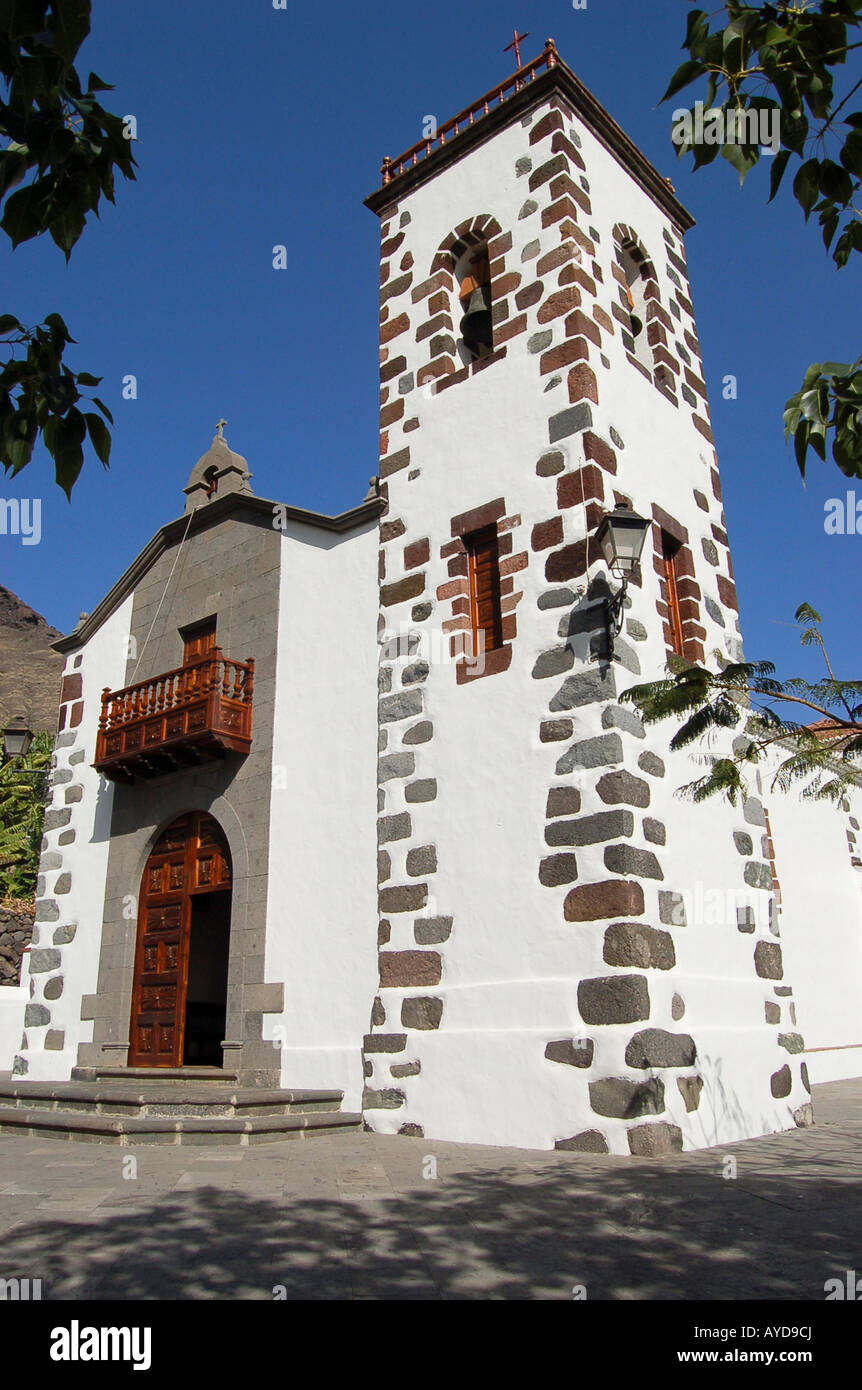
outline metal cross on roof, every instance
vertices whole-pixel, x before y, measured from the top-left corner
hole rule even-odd
[[[505,47],[503,51],[507,52],[514,48],[517,68],[520,69],[521,63],[520,42],[529,36],[529,31],[523,34],[519,34],[516,27],[513,33],[513,42]]]

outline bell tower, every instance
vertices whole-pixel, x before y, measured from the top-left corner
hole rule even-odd
[[[762,802],[689,808],[673,792],[698,774],[618,698],[628,685],[661,675],[670,653],[700,663],[710,651],[741,655],[737,602],[683,241],[694,222],[663,179],[546,41],[541,55],[382,169],[382,184],[365,202],[380,218],[380,601],[378,853],[380,983],[365,1044],[365,1118],[376,1130],[466,1141],[645,1155],[710,1145],[809,1122],[810,1110],[789,984],[783,977],[771,844]],[[600,545],[609,514],[640,517],[646,541],[623,598]]]

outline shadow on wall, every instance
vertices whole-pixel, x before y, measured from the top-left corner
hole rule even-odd
[[[529,1163],[514,1164],[486,1149],[440,1157],[440,1178],[421,1183],[423,1156],[435,1147],[424,1140],[396,1139],[399,1171],[409,1171],[415,1187],[395,1193],[387,1182],[380,1192],[338,1199],[290,1194],[291,1155],[246,1156],[266,1183],[287,1195],[270,1199],[235,1188],[199,1187],[158,1199],[144,1193],[125,1198],[127,1205],[79,1213],[74,1220],[26,1220],[8,1232],[0,1245],[3,1275],[43,1279],[43,1299],[270,1299],[279,1284],[288,1299],[411,1298],[572,1298],[575,1286],[584,1285],[589,1299],[823,1299],[825,1280],[857,1265],[862,1222],[862,1179],[847,1160],[818,1150],[815,1162],[801,1132],[768,1145],[737,1148],[739,1175],[733,1182],[722,1178],[722,1152],[654,1162],[530,1154]],[[379,1143],[367,1151],[345,1150],[350,1173],[383,1173]],[[318,1181],[336,1180],[329,1148]],[[296,1160],[307,1184],[310,1158]],[[457,1161],[470,1168],[447,1175]]]
[[[699,1131],[698,1143],[706,1149],[721,1143],[719,1136],[732,1132],[766,1136],[776,1132],[772,1115],[762,1114],[756,1122],[751,1110],[740,1102],[732,1088],[728,1090],[722,1078],[723,1059],[719,1056],[698,1055],[698,1070],[704,1081],[697,1109],[688,1117],[692,1130]],[[792,1113],[806,1103],[810,1105],[812,1096],[805,1091],[796,1105],[790,1105],[787,1118],[787,1125],[792,1128]],[[781,1101],[776,1101],[776,1107],[781,1106]],[[796,1077],[793,1084],[799,1084]]]

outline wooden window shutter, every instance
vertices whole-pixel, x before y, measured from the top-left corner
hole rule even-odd
[[[494,650],[502,646],[502,623],[498,544],[496,527],[492,526],[465,538],[469,559],[470,601],[470,612],[474,641],[474,653],[480,650],[479,632],[484,633],[484,651]]]
[[[672,650],[680,656],[684,656],[684,646],[682,622],[679,603],[676,560],[681,545],[663,530],[661,534],[662,546],[662,556],[667,594],[667,601],[672,639]]]
[[[183,665],[187,665],[205,657],[216,647],[216,621],[214,617],[184,630],[181,634],[184,641]]]

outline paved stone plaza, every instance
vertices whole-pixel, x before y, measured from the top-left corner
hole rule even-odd
[[[263,1145],[252,1149],[112,1147],[14,1135],[0,1135],[0,1277],[42,1278],[44,1299],[271,1299],[277,1285],[287,1298],[353,1299],[572,1298],[575,1286],[584,1285],[589,1299],[824,1299],[824,1281],[862,1267],[859,1149],[862,1144],[862,1084],[862,1079],[814,1088],[816,1127],[658,1161],[491,1148],[358,1133]],[[127,1176],[130,1156],[137,1160],[137,1177]]]

